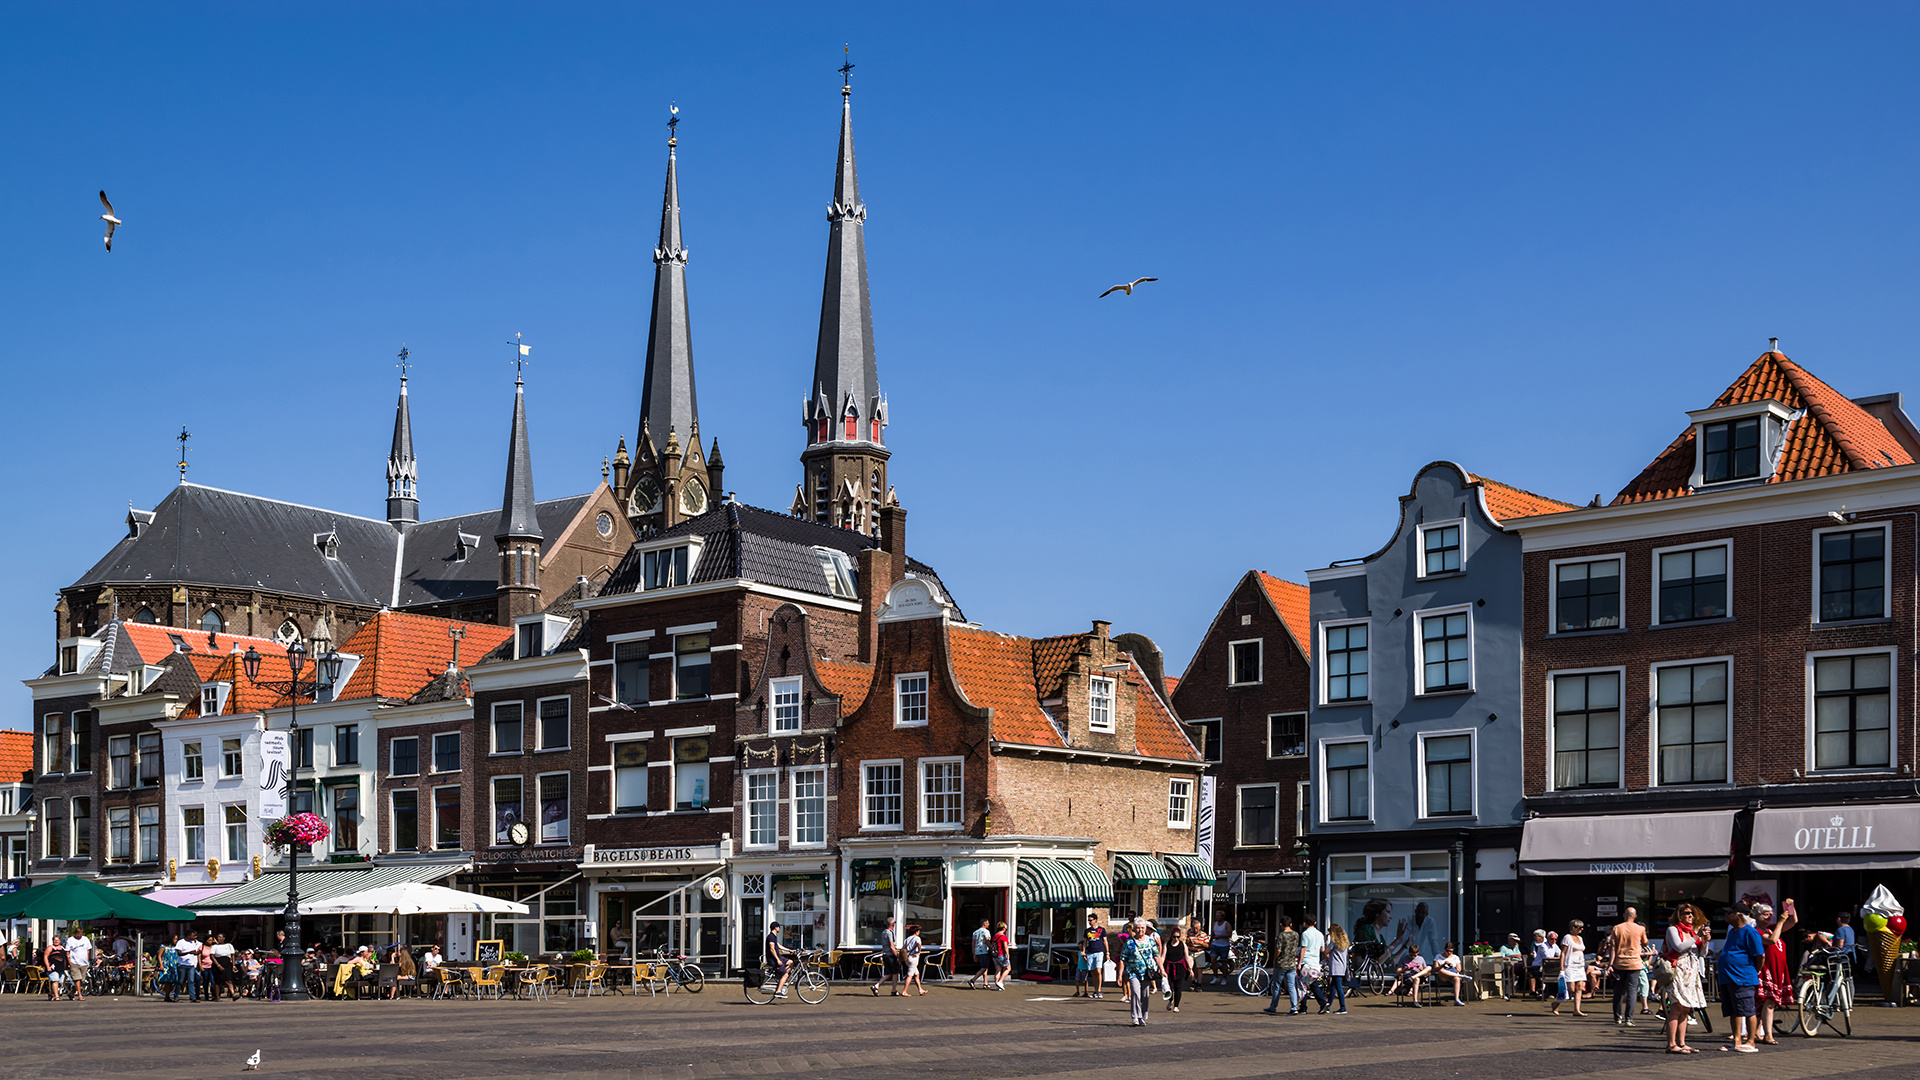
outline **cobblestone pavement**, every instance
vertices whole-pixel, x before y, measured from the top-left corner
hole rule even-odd
[[[1268,1017],[1257,1011],[1265,1002],[1216,991],[1189,995],[1178,1015],[1157,1004],[1149,1026],[1136,1030],[1116,993],[1102,1001],[1062,1000],[1070,990],[1025,985],[1003,994],[937,985],[925,998],[872,998],[862,984],[840,985],[821,1007],[791,999],[759,1008],[746,1002],[737,983],[714,983],[703,994],[553,1000],[170,1004],[138,999],[49,1003],[43,998],[0,995],[0,1078],[81,1077],[193,1078],[238,1074],[247,1055],[262,1050],[261,1076],[412,1080],[532,1077],[687,1078],[765,1076],[862,1080],[903,1077],[978,1078],[1047,1077],[1100,1080],[1273,1077],[1405,1080],[1469,1077],[1479,1080],[1634,1080],[1679,1077],[1719,1080],[1795,1080],[1806,1077],[1908,1080],[1920,1075],[1920,1009],[1857,1008],[1852,1038],[1785,1036],[1758,1056],[1718,1052],[1725,1036],[1692,1035],[1702,1054],[1665,1056],[1658,1021],[1644,1016],[1633,1029],[1615,1028],[1602,1004],[1589,1018],[1549,1017],[1539,1004],[1491,1001],[1458,1008],[1401,1009],[1374,998],[1355,998],[1348,1016]]]

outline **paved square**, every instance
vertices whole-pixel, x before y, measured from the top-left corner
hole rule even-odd
[[[1725,1037],[1692,1036],[1703,1052],[1686,1058],[1665,1055],[1658,1022],[1646,1017],[1632,1030],[1616,1029],[1601,1006],[1589,1018],[1551,1017],[1536,1003],[1485,1002],[1462,1008],[1399,1008],[1373,997],[1355,999],[1348,1016],[1267,1017],[1256,1011],[1265,1003],[1218,991],[1189,995],[1179,1015],[1157,1007],[1148,1028],[1133,1029],[1117,994],[1099,1002],[1059,999],[1070,990],[1025,985],[1004,994],[936,985],[924,999],[871,998],[861,984],[840,985],[822,1006],[790,1000],[759,1008],[747,1003],[737,983],[713,983],[700,995],[537,1000],[173,1004],[137,999],[50,1003],[38,997],[0,996],[0,1078],[133,1076],[193,1080],[236,1073],[255,1048],[264,1051],[260,1076],[406,1080],[532,1077],[685,1078],[763,1076],[864,1080],[910,1076],[965,1078],[1070,1077],[1074,1080],[1287,1077],[1407,1080],[1466,1077],[1482,1080],[1693,1078],[1772,1080],[1838,1076],[1870,1080],[1909,1080],[1920,1073],[1920,1010],[1856,1009],[1852,1038],[1786,1036],[1759,1056],[1717,1052]]]

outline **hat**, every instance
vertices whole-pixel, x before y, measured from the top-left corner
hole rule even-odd
[[[1509,940],[1520,940],[1520,936],[1517,932],[1513,932],[1508,934],[1507,936]]]
[[[370,946],[362,945],[356,950],[356,954],[362,953],[366,953],[370,951]]]

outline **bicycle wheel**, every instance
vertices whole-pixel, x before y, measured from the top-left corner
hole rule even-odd
[[[818,970],[808,969],[801,973],[795,980],[797,984],[796,991],[801,1000],[808,1004],[821,1004],[830,993],[830,982]]]
[[[1257,997],[1265,995],[1270,988],[1271,976],[1267,969],[1257,966],[1247,966],[1236,975],[1235,984],[1243,995]]]
[[[1809,1038],[1817,1035],[1821,1019],[1820,1011],[1821,985],[1819,979],[1808,979],[1800,986],[1797,996],[1798,1015],[1801,1032]]]
[[[778,969],[764,964],[749,972],[743,978],[745,994],[749,1001],[757,1005],[769,1004],[775,999],[779,978]]]
[[[1850,1015],[1852,1007],[1851,992],[1851,982],[1847,980],[1835,981],[1822,1014],[1828,1026],[1844,1037],[1851,1036]]]
[[[705,980],[703,971],[696,965],[686,964],[681,968],[678,980],[683,989],[693,993],[699,993],[704,987]]]
[[[1368,991],[1374,995],[1379,996],[1386,995],[1390,987],[1392,980],[1391,972],[1382,967],[1374,966],[1368,969],[1365,977]]]

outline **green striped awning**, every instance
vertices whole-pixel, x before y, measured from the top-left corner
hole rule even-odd
[[[412,882],[431,883],[468,868],[465,863],[401,863],[379,866],[355,866],[341,867],[325,864],[301,867],[299,884],[302,903],[320,901],[384,886]],[[206,900],[186,905],[189,909],[210,914],[279,914],[284,910],[287,898],[287,872],[270,869],[254,879]]]
[[[1080,890],[1078,878],[1058,860],[1041,858],[1023,858],[1019,863],[1016,878],[1016,895],[1018,908],[1068,908],[1077,906]]]
[[[1207,884],[1216,884],[1222,878],[1213,866],[1205,859],[1195,855],[1174,853],[1159,856],[1172,873],[1174,880],[1181,882]]]
[[[1089,860],[1081,859],[1066,859],[1061,861],[1079,882],[1080,902],[1077,906],[1088,907],[1111,907],[1115,900],[1112,881],[1104,869]]]
[[[1165,863],[1151,855],[1114,853],[1112,857],[1113,869],[1113,879],[1120,884],[1135,885],[1160,884],[1177,880]]]

